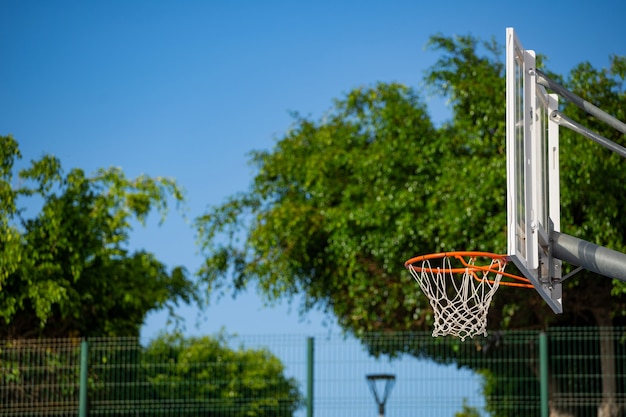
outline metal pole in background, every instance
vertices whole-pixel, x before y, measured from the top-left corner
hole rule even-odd
[[[88,343],[85,339],[81,342],[80,353],[80,361],[79,394],[79,417],[87,417],[88,385]]]
[[[314,390],[313,386],[314,386],[314,337],[308,337],[307,342],[307,397],[306,399],[307,417],[313,417]]]
[[[540,366],[540,399],[541,417],[549,417],[549,388],[548,365],[548,349],[547,336],[545,332],[541,332],[539,335]]]

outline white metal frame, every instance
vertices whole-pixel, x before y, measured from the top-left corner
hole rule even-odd
[[[507,188],[508,254],[518,268],[533,284],[546,303],[557,313],[562,313],[561,270],[561,261],[552,257],[551,232],[560,230],[559,149],[559,126],[548,116],[558,109],[558,96],[552,94],[548,95],[543,87],[537,84],[535,69],[536,58],[534,51],[524,49],[512,28],[507,28],[506,59],[506,102]],[[523,101],[518,101],[523,89]]]

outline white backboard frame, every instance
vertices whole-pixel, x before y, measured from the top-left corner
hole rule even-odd
[[[558,110],[558,96],[547,93],[543,87],[537,84],[535,71],[536,57],[534,51],[524,49],[513,28],[506,28],[506,105],[507,185],[507,211],[508,255],[523,275],[530,280],[547,304],[557,313],[562,313],[561,261],[552,256],[551,231],[560,231],[559,143],[559,126],[548,117],[553,111]]]

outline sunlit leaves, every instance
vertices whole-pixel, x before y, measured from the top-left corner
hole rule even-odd
[[[2,291],[8,277],[18,266],[22,257],[22,248],[20,240],[20,235],[18,231],[11,222],[16,214],[16,191],[12,188],[13,170],[14,162],[21,157],[18,144],[11,136],[0,136],[0,292]],[[13,305],[8,308],[13,311],[16,307]]]
[[[460,150],[465,149],[469,152],[486,152],[504,154],[505,112],[505,97],[504,64],[501,60],[502,48],[495,41],[481,42],[471,36],[459,36],[452,38],[437,35],[430,38],[429,46],[441,53],[441,57],[429,70],[426,77],[429,86],[435,93],[448,97],[453,110],[453,120],[449,127],[448,141]]]
[[[625,238],[626,220],[623,214],[626,177],[625,158],[611,152],[598,144],[572,132],[562,129],[561,140],[561,166],[562,204],[568,209],[564,211],[562,223],[565,232],[587,240],[626,253],[626,242]],[[593,68],[589,63],[583,63],[574,68],[566,82],[566,86],[575,93],[623,122],[626,121],[626,92],[623,87],[626,74],[626,57],[612,56],[609,67],[600,69]],[[626,146],[626,135],[582,111],[571,103],[566,103],[563,110],[568,116],[605,137],[622,146]],[[609,303],[594,299],[594,305],[602,306],[613,305],[612,314],[626,315],[626,307],[623,298],[626,293],[626,284],[620,281],[614,281],[612,290],[604,279],[596,285],[602,284],[606,291],[611,289],[614,297]],[[573,282],[579,286],[587,286],[598,278],[584,274]],[[598,290],[590,289],[595,294]]]
[[[142,176],[129,180],[119,168],[101,169],[93,176],[88,176],[80,169],[73,169],[65,174],[57,158],[46,155],[18,173],[19,182],[15,186],[10,182],[14,158],[20,156],[16,143],[11,137],[3,137],[7,154],[2,167],[6,179],[3,184],[1,229],[0,316],[3,326],[3,336],[20,337],[40,335],[54,336],[69,335],[136,335],[146,313],[152,309],[175,306],[178,300],[186,302],[197,300],[197,295],[183,268],[174,268],[170,272],[150,254],[144,252],[128,253],[129,232],[136,222],[144,222],[150,213],[156,211],[164,220],[170,199],[178,204],[183,201],[183,192],[173,179]],[[28,218],[16,203],[29,207],[29,212],[41,205],[39,212]]]
[[[197,224],[207,264],[200,274],[213,288],[239,290],[253,282],[269,300],[303,294],[305,308],[321,307],[336,316],[343,329],[359,334],[371,330],[407,330],[428,328],[430,306],[402,267],[405,260],[419,254],[455,250],[478,250],[501,253],[506,252],[506,130],[505,79],[502,47],[495,42],[482,42],[470,36],[448,37],[436,35],[428,45],[441,55],[425,76],[429,91],[448,98],[453,112],[452,119],[434,128],[417,91],[403,85],[381,83],[348,91],[322,118],[314,119],[295,114],[293,124],[270,151],[253,152],[251,161],[257,171],[250,189],[207,211]],[[623,160],[583,138],[564,132],[561,152],[563,230],[618,249],[624,248],[623,201],[621,190],[626,182]],[[494,327],[504,325],[516,328],[547,325],[550,320],[592,320],[589,303],[578,302],[571,316],[546,316],[549,310],[535,292],[503,289],[504,295],[494,301],[489,322]],[[626,66],[623,58],[613,57],[609,69],[597,70],[584,63],[572,72],[569,88],[620,118],[624,111],[623,79]],[[610,306],[610,280],[581,280],[574,278],[567,282],[569,294],[595,294],[593,307]],[[623,142],[623,136],[611,133],[614,140]],[[562,83],[564,78],[545,72]],[[566,107],[567,114],[577,111]]]
[[[433,189],[439,175],[440,146],[427,114],[416,93],[407,87],[395,84],[379,84],[372,88],[353,90],[319,121],[306,119],[296,114],[293,128],[276,144],[273,152],[255,152],[252,160],[258,170],[252,191],[208,212],[199,223],[200,229],[213,252],[207,252],[207,265],[218,266],[223,274],[216,274],[208,268],[203,269],[205,278],[215,285],[233,274],[235,291],[252,278],[270,300],[302,292],[306,294],[304,307],[321,306],[336,314],[348,328],[358,329],[369,322],[378,328],[391,318],[384,313],[385,306],[403,309],[402,300],[406,291],[415,307],[414,287],[399,286],[403,259],[419,245],[430,245],[415,228],[415,217],[405,215],[425,210],[425,201],[418,196],[420,191]],[[239,245],[234,241],[245,233],[231,233],[234,225],[249,227],[244,242]],[[379,284],[389,280],[390,288],[379,291]],[[408,321],[413,313],[407,311],[402,321]]]
[[[243,346],[233,347],[233,339],[221,334],[216,337],[184,338],[178,334],[163,334],[148,345],[142,357],[142,362],[146,371],[148,382],[155,396],[163,401],[177,399],[195,400],[197,407],[197,415],[190,411],[191,415],[234,416],[292,416],[302,403],[297,381],[284,375],[284,366],[278,358],[265,349],[248,349]]]

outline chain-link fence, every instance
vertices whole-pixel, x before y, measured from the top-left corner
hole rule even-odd
[[[329,416],[378,416],[379,409],[367,384],[366,375],[378,374],[393,375],[396,381],[385,406],[386,416],[435,416],[458,417],[494,416],[618,416],[624,409],[626,398],[626,328],[555,329],[545,333],[530,331],[500,332],[462,342],[453,338],[433,338],[424,333],[369,334],[359,340],[352,337],[330,334],[315,336],[219,336],[194,339],[171,338],[142,343],[136,339],[90,339],[20,340],[0,342],[0,416]]]

